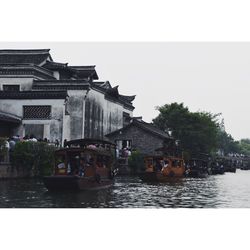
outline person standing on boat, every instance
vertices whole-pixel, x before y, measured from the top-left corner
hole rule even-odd
[[[84,172],[88,164],[84,158],[82,158],[80,159],[79,170],[79,176],[84,176]]]

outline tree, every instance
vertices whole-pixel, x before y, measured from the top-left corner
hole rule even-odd
[[[37,142],[23,141],[25,142],[20,142],[16,143],[13,154],[12,159],[12,163],[14,167],[18,170],[21,170],[26,173],[27,176],[39,176],[39,177],[52,174],[53,169],[54,157],[55,147],[47,144],[43,142]]]
[[[217,139],[218,149],[222,151],[224,154],[233,153],[239,153],[240,151],[239,143],[233,139],[233,137],[224,130],[222,129],[218,129],[217,135]]]
[[[186,106],[185,108],[183,103],[172,103],[156,108],[161,113],[153,120],[153,124],[165,131],[172,131],[172,136],[180,141],[180,145],[182,149],[190,154],[209,153],[217,149],[217,134],[219,127],[218,116],[221,114],[212,114],[208,112],[190,112]]]
[[[238,144],[239,149],[240,153],[244,154],[245,155],[250,156],[250,139],[241,139],[239,143]]]

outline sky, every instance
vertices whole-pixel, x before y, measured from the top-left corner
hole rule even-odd
[[[236,140],[243,138],[250,138],[250,117],[248,113],[249,109],[250,79],[250,43],[234,42],[56,42],[40,43],[36,42],[30,43],[14,43],[0,42],[0,49],[15,48],[51,48],[50,52],[54,61],[69,63],[69,65],[96,65],[96,70],[101,81],[109,80],[112,86],[119,85],[119,94],[130,95],[136,95],[134,116],[142,116],[145,121],[150,122],[159,114],[155,107],[174,102],[183,103],[192,111],[206,111],[214,113],[221,113],[224,120],[226,131],[232,135]]]

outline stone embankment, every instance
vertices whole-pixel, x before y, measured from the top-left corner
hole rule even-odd
[[[12,167],[10,163],[4,162],[0,162],[0,180],[6,179],[23,178],[27,176],[28,175],[22,172],[23,171],[18,171],[14,168]]]

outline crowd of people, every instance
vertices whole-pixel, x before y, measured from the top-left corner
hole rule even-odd
[[[12,154],[17,143],[20,142],[28,141],[33,142],[44,142],[57,147],[60,147],[59,139],[58,141],[56,138],[55,142],[51,142],[46,138],[42,139],[38,139],[33,135],[27,135],[23,137],[19,136],[20,135],[15,135],[5,140],[5,148],[7,149],[7,153],[5,157],[6,158],[1,160],[5,162],[10,162],[12,157]]]

